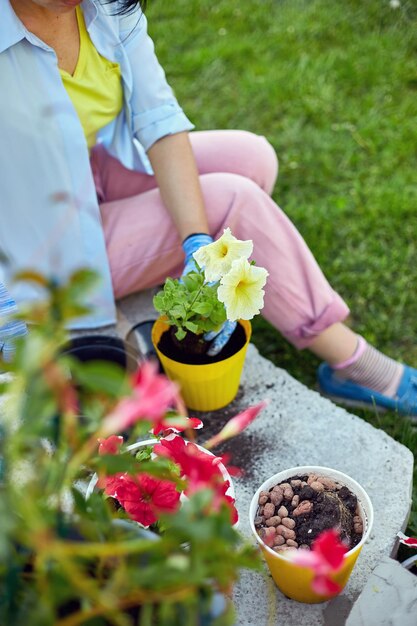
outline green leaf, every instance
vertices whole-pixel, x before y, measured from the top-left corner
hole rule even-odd
[[[190,273],[183,277],[183,283],[187,290],[191,292],[194,292],[199,289],[202,284],[204,279],[201,275],[194,272],[190,272]]]
[[[14,277],[14,281],[34,282],[43,287],[48,287],[48,281],[46,277],[34,271],[26,270],[28,271],[24,271],[17,273]]]
[[[96,272],[92,270],[88,269],[81,269],[76,271],[71,275],[67,289],[68,293],[70,293],[74,296],[83,296],[87,294],[92,290],[97,287],[101,280],[100,275]]]
[[[114,455],[103,455],[95,458],[93,466],[96,470],[103,469],[108,474],[112,475],[121,472],[129,472],[136,473],[140,467],[134,455],[128,454],[116,454]]]
[[[170,314],[171,316],[179,319],[183,318],[185,311],[184,306],[182,305],[174,305],[170,310]]]
[[[199,314],[203,316],[208,316],[214,308],[210,302],[199,302],[197,301],[192,307],[192,311]]]
[[[176,338],[180,341],[185,338],[186,334],[186,331],[182,328],[178,328],[178,329],[175,334]]]
[[[125,370],[120,366],[114,363],[99,361],[93,361],[89,362],[76,364],[73,370],[74,377],[86,390],[106,393],[109,396],[118,398],[122,395],[127,394],[131,391],[127,378]]]
[[[196,324],[190,321],[186,321],[184,325],[188,330],[196,334],[198,334],[199,328],[198,324]]]

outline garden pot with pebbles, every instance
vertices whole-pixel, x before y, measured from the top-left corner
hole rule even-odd
[[[303,567],[291,561],[289,552],[296,550],[310,550],[312,543],[323,531],[334,528],[338,530],[342,541],[346,544],[348,551],[345,555],[342,566],[333,576],[334,581],[343,589],[348,579],[363,545],[369,536],[373,522],[373,509],[370,499],[362,487],[350,477],[336,470],[317,466],[306,466],[289,469],[274,475],[263,483],[254,495],[250,507],[250,526],[257,540],[276,584],[285,595],[298,601],[312,603],[325,601],[330,598],[316,593],[312,589],[313,571],[309,568]]]

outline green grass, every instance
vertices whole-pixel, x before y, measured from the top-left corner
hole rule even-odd
[[[388,0],[348,0],[339,3],[332,0],[175,0],[149,0],[148,18],[158,54],[181,104],[198,129],[243,128],[267,136],[280,156],[280,173],[274,197],[299,228],[335,289],[345,298],[351,309],[354,328],[386,353],[417,367],[417,267],[416,258],[417,224],[417,5],[414,0],[402,1],[400,9],[391,9]],[[288,345],[270,325],[260,319],[254,323],[254,341],[263,354],[307,385],[314,386],[317,360],[307,352],[298,352]],[[378,415],[371,411],[357,413],[417,453],[417,433],[406,420],[392,414]],[[417,534],[417,489],[409,528]]]

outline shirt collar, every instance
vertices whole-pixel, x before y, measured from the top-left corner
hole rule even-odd
[[[98,9],[96,5],[99,4],[99,0],[83,0],[82,4],[81,4],[83,11],[86,26],[87,30],[91,24],[96,18],[98,13]]]
[[[25,29],[21,21],[19,20],[11,6],[9,0],[0,0],[2,16],[0,23],[0,53],[1,53],[13,45],[17,43],[25,37]]]
[[[20,20],[15,13],[9,1],[10,0],[0,0],[0,10],[2,14],[0,22],[0,54],[26,37],[28,32]],[[98,12],[96,4],[97,0],[83,0],[82,5],[87,29],[97,16]]]

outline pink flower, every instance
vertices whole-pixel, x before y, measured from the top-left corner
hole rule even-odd
[[[221,431],[216,435],[206,442],[205,442],[204,447],[210,449],[216,446],[230,438],[235,436],[241,432],[254,421],[254,420],[260,412],[269,402],[265,400],[256,405],[248,408],[228,421]]]
[[[105,489],[107,495],[116,498],[131,519],[135,520],[144,526],[148,526],[156,522],[161,513],[171,513],[177,510],[180,498],[180,494],[176,489],[175,483],[165,480],[161,480],[145,473],[134,476],[125,473],[120,475],[110,477]]]
[[[400,543],[402,543],[411,547],[416,548],[417,548],[417,538],[409,537],[404,534],[405,533],[399,532],[398,531],[397,536],[399,539]]]
[[[116,406],[110,415],[105,418],[101,432],[108,434],[122,431],[139,420],[152,421],[156,427],[162,423],[167,411],[175,406],[181,410],[185,409],[179,396],[177,384],[169,380],[163,375],[157,373],[157,363],[145,361],[132,379],[133,388],[131,396],[122,399]]]
[[[313,543],[311,551],[303,550],[295,550],[287,553],[289,558],[295,563],[303,567],[307,567],[313,570],[314,574],[314,578],[312,584],[313,591],[319,595],[328,596],[335,595],[341,591],[340,585],[333,581],[330,576],[340,570],[344,560],[344,556],[348,550],[346,546],[341,542],[339,534],[335,529],[323,531]]]

